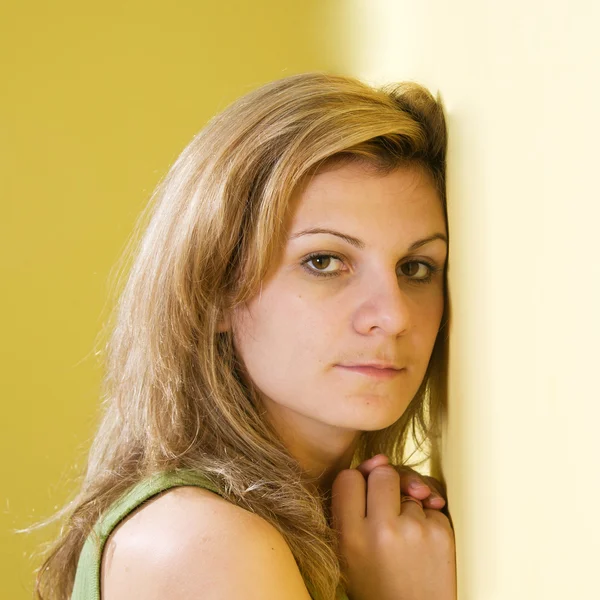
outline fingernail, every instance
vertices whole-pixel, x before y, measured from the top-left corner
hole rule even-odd
[[[367,464],[375,464],[379,462],[380,463],[384,462],[383,458],[384,459],[387,460],[387,457],[386,457],[382,455],[377,455],[373,457],[364,462]]]
[[[435,504],[440,507],[442,507],[445,505],[445,501],[443,498],[439,497],[436,496],[436,497],[431,498],[430,501],[431,504]]]

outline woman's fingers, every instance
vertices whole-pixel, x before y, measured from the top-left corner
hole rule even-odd
[[[373,469],[368,477],[366,518],[378,521],[389,521],[393,518],[397,517],[401,512],[400,477],[397,471],[390,465],[383,465]]]
[[[385,523],[389,525],[394,519],[401,515],[407,515],[419,520],[425,520],[426,516],[421,506],[415,502],[409,501],[403,503],[400,491],[402,477],[392,465],[384,465],[374,469],[369,476],[367,490],[367,519]]]
[[[441,482],[434,478],[430,476],[424,476],[423,478],[430,488],[434,491],[441,497],[445,500],[447,499],[447,495],[445,487]]]
[[[387,456],[382,454],[378,454],[360,464],[356,469],[361,472],[366,479],[371,471],[378,466],[389,464],[389,460]]]
[[[401,489],[403,494],[409,495],[422,501],[425,507],[435,509],[441,509],[446,503],[439,491],[434,478],[427,476],[423,476],[409,468],[397,466],[396,467],[401,477]]]
[[[367,480],[355,469],[347,469],[340,472],[335,479],[332,485],[331,511],[334,528],[340,531],[351,531],[365,518],[366,510],[366,496]]]
[[[440,510],[447,504],[441,489],[441,485],[435,478],[428,476],[422,476],[417,472],[410,468],[396,465],[390,465],[397,471],[400,476],[402,494],[411,496],[422,501],[424,507],[431,509]],[[362,463],[356,469],[367,479],[372,471],[377,467],[390,464],[387,456],[383,454],[378,454],[367,460]]]

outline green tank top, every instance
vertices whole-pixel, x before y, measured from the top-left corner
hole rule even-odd
[[[90,534],[84,544],[78,561],[71,600],[101,600],[100,591],[100,583],[102,552],[109,536],[119,523],[138,507],[151,498],[170,488],[185,486],[195,486],[207,489],[224,497],[203,475],[195,471],[177,470],[157,473],[139,482],[117,500],[94,526],[94,531],[96,535]],[[339,600],[349,600],[344,593]],[[307,589],[311,590],[310,584],[306,583]]]

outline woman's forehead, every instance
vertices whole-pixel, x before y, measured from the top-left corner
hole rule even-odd
[[[387,174],[365,171],[362,165],[347,164],[341,167],[316,174],[292,194],[289,209],[292,214],[292,224],[298,224],[298,221],[313,220],[332,212],[345,213],[352,211],[367,214],[374,211],[383,211],[403,212],[403,204],[413,204],[411,212],[424,212],[438,208],[439,198],[432,178],[426,175],[423,169],[416,166],[398,168]],[[427,204],[432,205],[429,209]]]

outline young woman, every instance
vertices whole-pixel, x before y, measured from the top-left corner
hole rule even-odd
[[[411,82],[375,89],[353,78],[317,72],[291,76],[263,86],[242,97],[214,118],[187,146],[152,196],[149,223],[141,218],[134,240],[143,232],[112,322],[103,392],[107,408],[90,453],[87,473],[78,497],[58,515],[68,515],[64,531],[38,573],[39,598],[89,600],[160,599],[333,600],[454,600],[455,596],[454,537],[444,502],[439,448],[446,403],[447,308],[446,279],[448,240],[445,192],[446,130],[442,107],[425,88]],[[418,448],[426,444],[434,477],[420,477],[407,462],[409,433]]]

